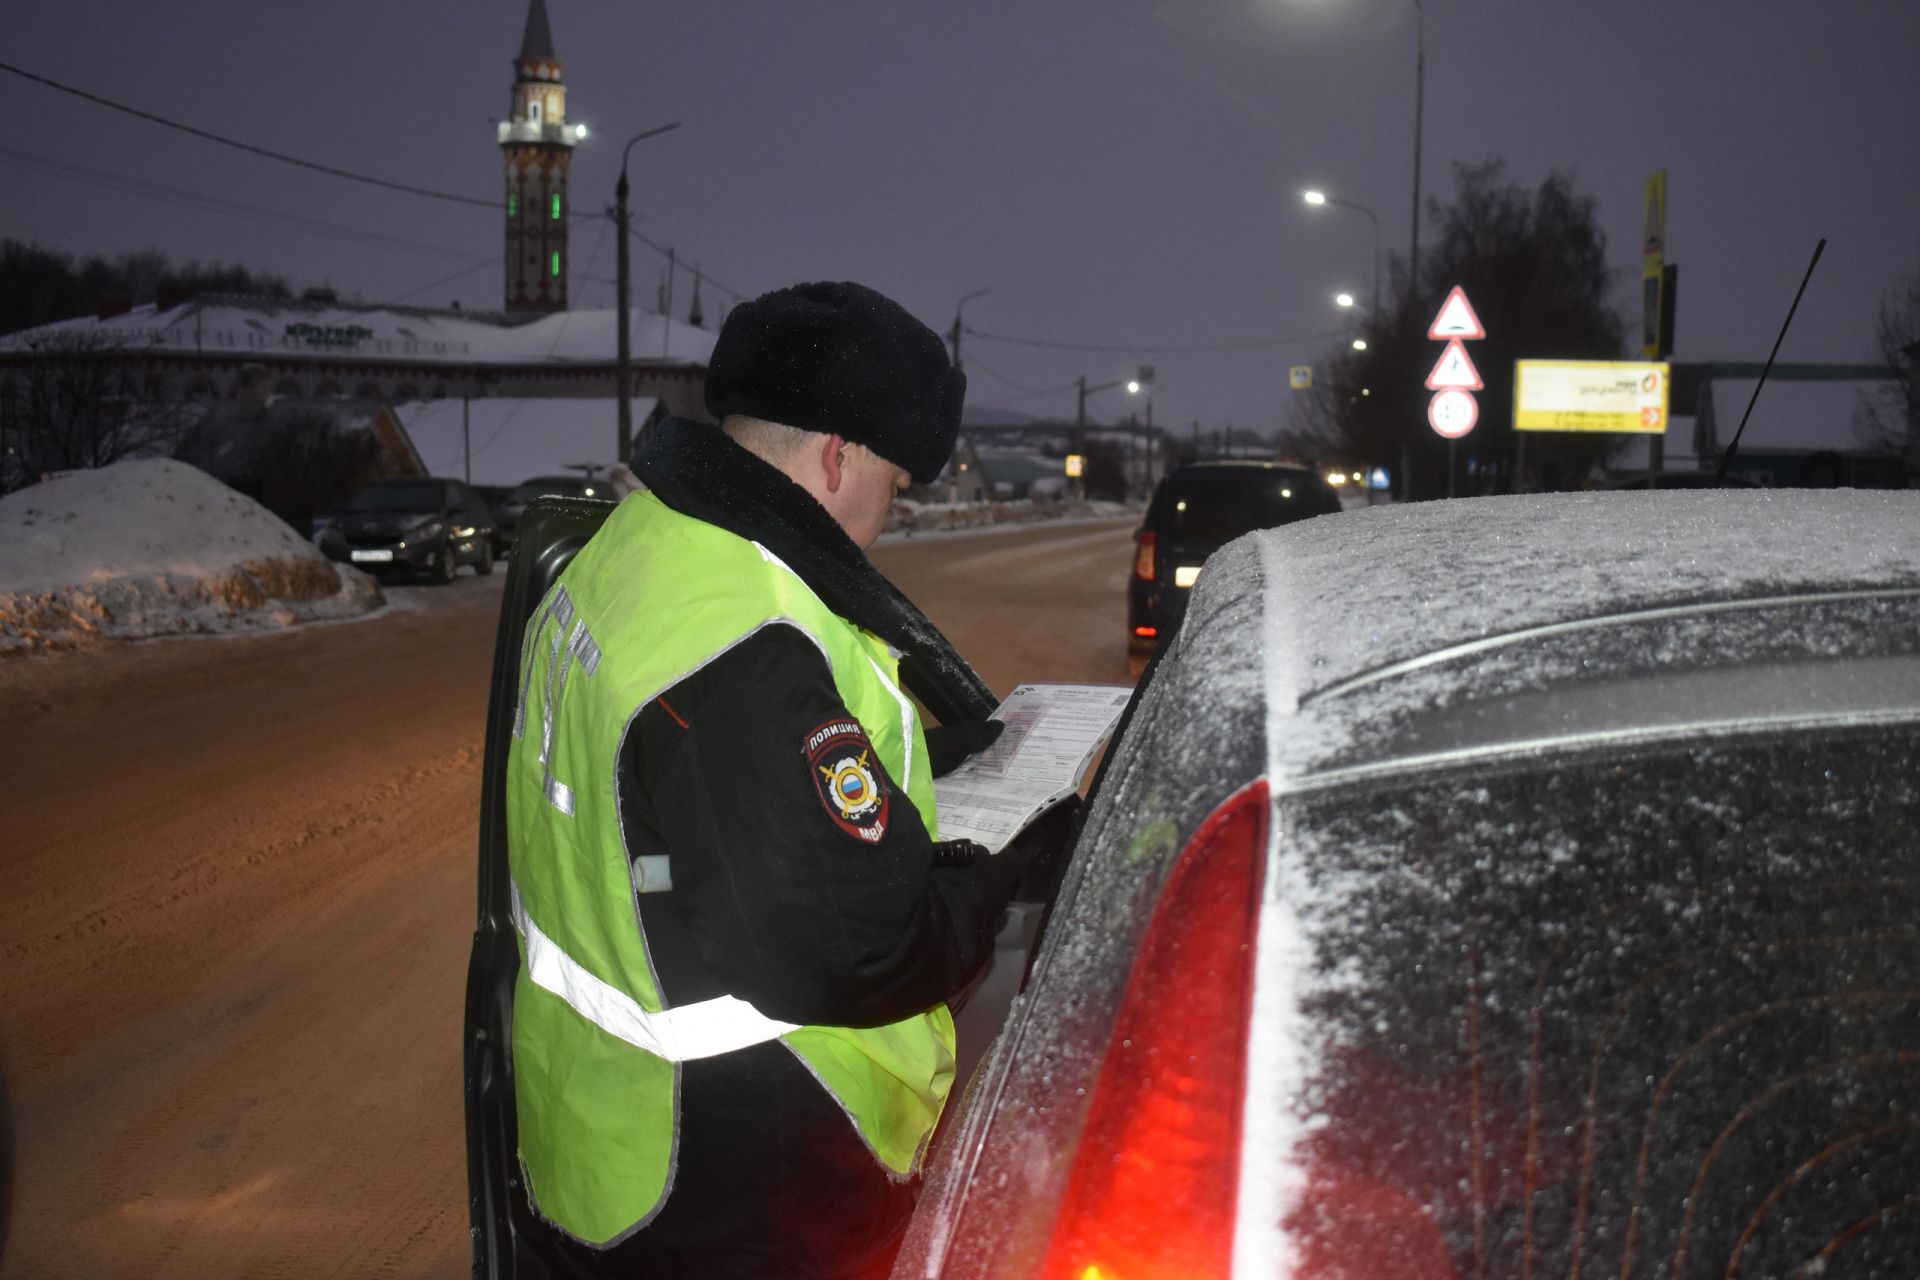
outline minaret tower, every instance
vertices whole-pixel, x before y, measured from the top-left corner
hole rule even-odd
[[[505,310],[511,313],[543,313],[567,309],[568,224],[571,211],[566,188],[571,149],[586,133],[585,126],[566,124],[562,65],[554,51],[544,0],[531,0],[515,71],[509,118],[497,126],[505,163]]]

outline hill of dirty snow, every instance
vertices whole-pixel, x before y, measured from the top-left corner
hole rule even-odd
[[[333,563],[271,512],[197,469],[173,460],[125,461],[95,470],[67,473],[0,498],[0,654],[71,647],[103,639],[136,639],[167,635],[258,631],[365,613],[386,602],[378,584],[359,570]]]

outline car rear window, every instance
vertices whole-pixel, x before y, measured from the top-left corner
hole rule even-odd
[[[1385,784],[1350,785],[1283,800],[1279,819],[1311,888],[1300,907],[1316,961],[1307,1001],[1313,1042],[1299,1106],[1308,1197],[1288,1223],[1308,1265],[1364,1255],[1386,1274],[1429,1274],[1443,1252],[1457,1276],[1908,1275],[1920,1245],[1920,877],[1920,731],[1909,725],[1599,754]]]
[[[1312,472],[1254,467],[1191,468],[1168,477],[1156,499],[1155,523],[1169,538],[1221,545],[1254,529],[1269,528],[1338,510],[1338,500]]]

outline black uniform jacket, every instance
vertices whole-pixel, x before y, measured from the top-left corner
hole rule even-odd
[[[865,757],[886,805],[849,823],[809,746],[823,726],[851,721],[819,648],[791,625],[774,624],[742,641],[644,707],[623,745],[618,777],[628,855],[667,854],[673,882],[671,893],[638,895],[650,956],[671,1006],[731,993],[773,1018],[798,1024],[876,1026],[926,1010],[959,991],[989,957],[996,925],[1020,870],[1016,857],[973,858],[962,848],[935,845],[900,781],[887,776],[876,755]],[[902,678],[924,704],[966,718],[982,718],[993,704],[992,695],[926,619],[891,586],[809,494],[712,427],[670,419],[652,431],[635,456],[636,471],[668,506],[762,543],[798,573],[834,611],[883,637],[903,652]]]

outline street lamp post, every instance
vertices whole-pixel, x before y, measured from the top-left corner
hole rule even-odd
[[[1417,296],[1419,260],[1420,198],[1421,182],[1423,86],[1424,82],[1424,13],[1422,0],[1414,0],[1417,31],[1416,84],[1411,231],[1408,280],[1409,296]]]
[[[617,233],[617,353],[616,377],[617,411],[617,464],[627,465],[632,448],[631,393],[630,308],[629,302],[630,282],[628,243],[629,220],[628,209],[629,190],[627,164],[632,146],[639,141],[679,128],[677,121],[635,134],[623,148],[620,173],[616,188],[616,206],[614,216]]]
[[[1380,224],[1376,214],[1368,207],[1359,203],[1329,196],[1323,192],[1316,189],[1303,192],[1303,201],[1311,206],[1330,205],[1362,212],[1370,220],[1373,230],[1374,258],[1372,288],[1373,316],[1377,320],[1379,313],[1379,291],[1381,256],[1381,235]]]
[[[962,296],[956,306],[956,311],[951,334],[952,361],[956,370],[961,368],[960,352],[962,329],[962,311],[967,301],[990,294],[991,287],[974,290]]]
[[[1131,394],[1139,394],[1143,385],[1143,379],[1139,376],[1117,379],[1089,387],[1086,382],[1086,378],[1083,373],[1077,381],[1078,393],[1072,452],[1082,456],[1084,465],[1085,450],[1084,443],[1086,416],[1085,404],[1088,396],[1116,387],[1125,386]],[[1084,476],[1079,483],[1079,489],[1084,497]]]

